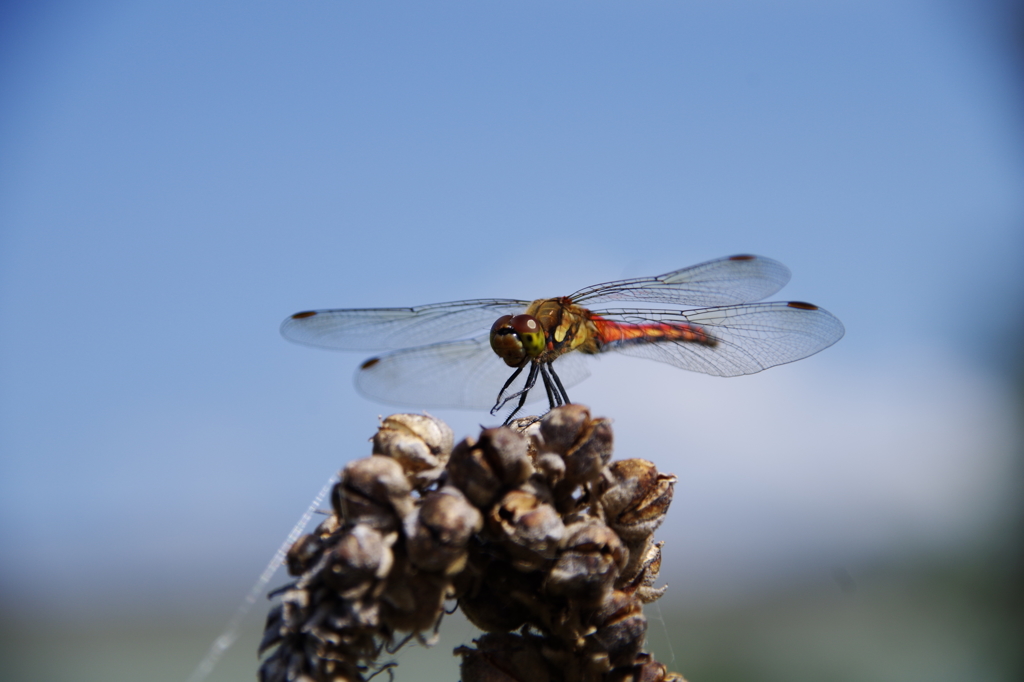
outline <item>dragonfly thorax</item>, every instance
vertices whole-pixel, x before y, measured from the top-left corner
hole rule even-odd
[[[490,332],[490,344],[495,353],[508,365],[512,367],[520,367],[526,359],[538,357],[545,350],[545,336],[544,331],[538,320],[531,315],[523,314],[514,316],[506,315],[499,318],[493,325]]]

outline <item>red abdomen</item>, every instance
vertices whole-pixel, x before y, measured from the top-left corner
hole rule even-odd
[[[670,342],[686,342],[709,346],[716,346],[716,340],[709,335],[699,326],[683,323],[675,324],[661,323],[630,324],[614,322],[603,318],[591,312],[591,322],[596,326],[597,340],[603,350],[610,350],[620,346]]]

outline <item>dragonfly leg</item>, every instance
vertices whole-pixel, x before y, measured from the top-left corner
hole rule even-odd
[[[520,368],[505,382],[505,386],[498,395],[498,400],[494,408],[490,409],[490,414],[494,414],[503,408],[510,402],[518,397],[523,397],[519,402],[520,406],[526,398],[525,395],[537,382],[537,363],[530,363],[529,373],[526,377],[526,385],[511,395],[503,395],[505,390],[526,366]]]
[[[526,381],[526,384],[522,390],[505,399],[506,400],[494,409],[498,409],[506,403],[519,396],[520,398],[515,408],[507,417],[502,426],[507,426],[524,405],[529,392],[535,385],[538,372],[538,363],[531,363],[531,368]]]
[[[553,367],[549,363],[548,370],[552,379],[553,379],[561,398],[560,404],[568,404],[571,402],[563,385]]]
[[[550,375],[549,376],[550,368],[547,364],[541,364],[540,368],[545,390],[546,390],[549,403],[549,409],[553,409],[560,404],[560,396],[554,391]]]
[[[518,395],[518,393],[503,399],[503,394],[517,377],[518,377],[526,366],[529,360],[527,359],[520,365],[504,384],[500,390],[494,407],[490,410],[492,415],[500,409],[504,404]]]

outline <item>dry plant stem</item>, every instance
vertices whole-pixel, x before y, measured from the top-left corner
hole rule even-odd
[[[459,647],[462,682],[684,682],[643,650],[647,624],[642,605],[661,597],[666,587],[655,588],[663,545],[652,540],[670,505],[676,477],[658,472],[654,464],[641,458],[611,462],[613,435],[609,420],[592,418],[587,407],[569,404],[551,411],[542,420],[520,419],[513,428],[488,429],[453,446],[451,429],[430,416],[401,414],[386,418],[373,440],[373,455],[348,463],[332,493],[333,514],[291,547],[286,563],[295,580],[278,591],[280,601],[269,613],[260,653],[268,652],[259,669],[260,682],[358,682],[380,670],[379,656],[415,636],[426,642],[436,632],[448,600],[456,599],[466,616],[485,633],[470,646]]]

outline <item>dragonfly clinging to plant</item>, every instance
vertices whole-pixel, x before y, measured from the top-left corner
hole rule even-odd
[[[283,322],[280,333],[293,342],[335,350],[388,350],[360,364],[355,383],[361,394],[381,402],[414,407],[490,408],[492,415],[507,410],[506,425],[523,408],[539,380],[543,386],[550,408],[570,402],[566,389],[588,377],[584,357],[612,351],[661,361],[683,369],[719,376],[745,375],[808,357],[836,343],[845,331],[840,321],[821,307],[799,301],[757,303],[781,289],[789,281],[790,271],[774,259],[739,254],[656,276],[622,280],[586,287],[569,296],[534,300],[478,299],[413,307],[321,310],[296,313]],[[654,303],[687,308],[628,308],[590,309],[591,305],[611,301]]]

